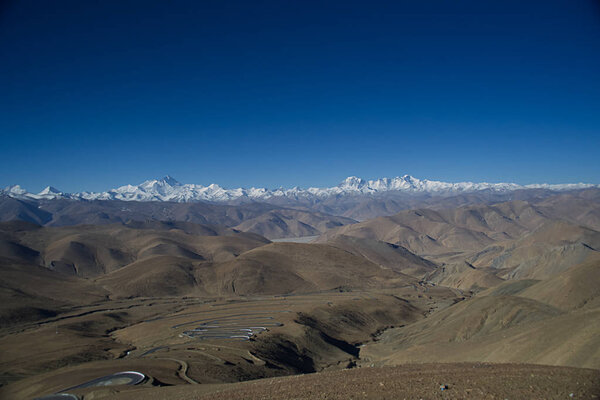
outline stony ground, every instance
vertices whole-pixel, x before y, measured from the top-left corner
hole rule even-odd
[[[341,400],[356,399],[448,399],[600,399],[600,370],[517,364],[460,363],[456,364],[426,364],[376,368],[361,368],[262,380],[200,388],[193,385],[187,386],[132,390],[120,393],[111,393],[111,399],[181,399],[216,400],[301,399],[337,399]]]

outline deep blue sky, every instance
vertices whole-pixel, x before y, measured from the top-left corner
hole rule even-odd
[[[0,1],[0,186],[18,183],[35,192],[49,183],[65,191],[100,190],[170,174],[184,183],[218,183],[226,187],[334,185],[349,174],[369,178],[410,174],[416,177],[452,181],[511,181],[519,183],[600,182],[600,2],[581,0],[509,1],[455,0],[395,1],[188,1]]]

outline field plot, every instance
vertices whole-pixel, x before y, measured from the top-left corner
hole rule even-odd
[[[193,339],[236,339],[247,340],[255,335],[264,331],[271,327],[283,326],[282,324],[274,321],[273,317],[256,314],[231,316],[223,318],[202,320],[184,324],[185,325],[195,324],[200,323],[198,327],[183,332],[183,335]]]
[[[451,289],[415,285],[392,291],[331,291],[297,295],[209,300],[198,298],[148,298],[115,300],[84,307],[35,323],[26,323],[6,331],[0,342],[4,382],[19,381],[0,388],[0,398],[29,398],[56,393],[95,379],[123,371],[139,371],[149,378],[141,387],[190,384],[210,385],[298,373],[344,368],[357,362],[360,344],[370,341],[379,330],[417,320],[438,307],[443,308],[461,299],[460,292]],[[73,389],[74,393],[113,393],[116,389],[109,386]]]

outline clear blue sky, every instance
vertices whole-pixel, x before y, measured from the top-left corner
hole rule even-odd
[[[18,183],[35,192],[49,183],[65,191],[100,190],[169,174],[186,183],[218,183],[226,187],[331,186],[350,174],[368,178],[409,174],[417,177],[450,181],[579,182],[600,183],[600,2],[590,0],[502,1],[462,0],[388,1],[144,1],[109,0],[0,1],[0,186]]]

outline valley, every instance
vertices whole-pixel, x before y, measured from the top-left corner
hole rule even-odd
[[[0,0],[0,400],[600,400],[600,1],[162,1]]]
[[[485,389],[489,395],[536,393],[550,398],[567,387],[565,383],[574,376],[587,386],[570,389],[589,396],[600,394],[600,308],[600,235],[597,217],[600,206],[598,192],[561,193],[532,202],[522,200],[444,208],[419,208],[384,217],[326,228],[320,236],[303,234],[272,241],[248,228],[159,219],[82,225],[44,226],[17,220],[0,223],[0,321],[0,398],[31,399],[65,391],[81,399],[121,398],[167,398],[175,392],[181,398],[236,396],[238,389],[250,396],[265,396],[263,381],[278,387],[283,398],[290,376],[298,376],[331,398],[342,395],[323,388],[321,379],[340,379],[352,375],[358,392],[369,386],[367,377],[374,373],[383,375],[381,386],[364,391],[375,398],[390,393],[422,396],[447,381],[449,398],[460,398],[470,391]],[[125,370],[143,374],[144,379],[136,385],[94,386],[94,381]],[[540,371],[524,386],[512,378],[522,368]],[[403,376],[409,383],[406,389],[392,385],[392,376]],[[499,377],[511,383],[509,388],[495,386]],[[298,398],[311,398],[310,389]],[[464,380],[470,375],[476,387]],[[419,388],[416,381],[430,382]]]

